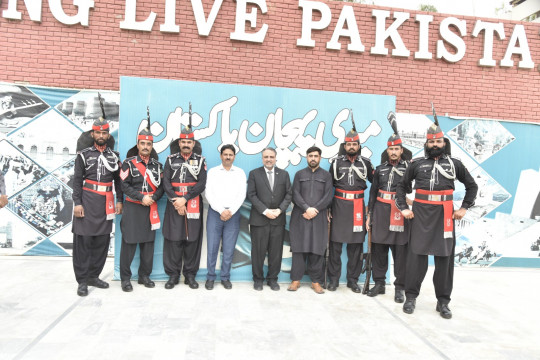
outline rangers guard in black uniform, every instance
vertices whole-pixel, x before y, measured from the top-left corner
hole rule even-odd
[[[404,303],[405,269],[407,254],[407,246],[409,235],[409,220],[405,221],[401,213],[395,205],[396,187],[404,174],[412,155],[410,151],[402,146],[402,142],[398,133],[395,113],[389,112],[388,119],[394,132],[387,142],[387,149],[382,153],[381,164],[375,170],[370,190],[367,226],[372,232],[371,242],[372,260],[372,275],[376,285],[368,291],[368,296],[372,297],[385,293],[386,273],[388,269],[388,253],[390,249],[394,260],[395,292],[394,300],[398,303]]]
[[[436,309],[444,319],[449,319],[453,316],[448,306],[453,286],[455,239],[454,220],[460,220],[465,216],[466,212],[473,204],[478,190],[478,186],[466,168],[460,160],[450,156],[450,142],[444,136],[439,124],[434,109],[433,111],[435,123],[430,126],[427,132],[427,140],[425,146],[425,157],[413,159],[397,189],[396,205],[406,219],[412,219],[406,270],[405,287],[406,300],[403,307],[404,312],[410,314],[414,312],[416,299],[419,294],[421,285],[428,268],[428,255],[434,255],[435,269],[433,280],[437,301]],[[453,204],[453,195],[456,179],[464,184],[466,192],[459,210],[454,211]],[[412,191],[412,183],[414,179],[415,198],[411,211],[408,207],[404,196]]]
[[[120,274],[122,291],[129,292],[133,290],[130,280],[132,274],[130,269],[138,243],[140,250],[140,263],[138,271],[138,283],[150,288],[156,286],[150,278],[153,266],[155,235],[156,230],[160,228],[160,221],[157,202],[162,196],[164,191],[161,182],[163,175],[163,169],[162,164],[158,162],[158,156],[153,147],[153,138],[150,128],[150,119],[148,110],[148,127],[139,132],[137,139],[137,145],[130,149],[123,163],[120,174],[123,192],[126,196],[126,201],[120,226],[122,231],[122,242],[120,256]]]
[[[93,123],[92,130],[83,133],[80,137],[77,144],[77,155],[75,163],[73,188],[74,216],[72,224],[73,240],[73,266],[78,285],[77,295],[82,296],[88,295],[88,285],[100,288],[108,288],[109,284],[98,278],[105,265],[115,213],[121,215],[123,195],[119,175],[121,165],[118,152],[111,150],[114,146],[114,140],[109,133],[109,125],[105,118],[101,96],[99,95],[103,115]],[[113,182],[117,201],[116,206],[114,205]]]
[[[343,244],[347,244],[347,285],[354,293],[360,293],[361,289],[357,284],[362,268],[361,256],[363,252],[363,243],[366,235],[364,207],[364,191],[367,187],[367,181],[372,182],[373,176],[373,168],[369,159],[360,155],[361,149],[359,135],[356,131],[353,117],[352,116],[353,129],[346,135],[343,146],[345,154],[341,154],[331,162],[329,171],[332,176],[335,193],[331,210],[331,220],[328,267],[327,272],[329,280],[328,291],[335,291],[338,286],[341,273],[341,256]]]
[[[195,151],[196,143],[191,123],[191,103],[189,113],[189,125],[182,130],[179,138],[171,143],[171,155],[167,158],[164,169],[163,187],[169,199],[165,212],[163,230],[164,241],[163,258],[164,268],[169,278],[165,285],[165,289],[172,289],[179,281],[180,274],[184,273],[185,283],[191,288],[196,290],[199,286],[195,279],[199,269],[202,245],[203,231],[203,205],[201,193],[205,190],[207,172],[205,158]]]

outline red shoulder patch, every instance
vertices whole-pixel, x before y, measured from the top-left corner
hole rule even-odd
[[[129,168],[125,170],[126,171],[121,170],[119,176],[120,174],[120,178],[124,181],[127,177],[129,174]]]

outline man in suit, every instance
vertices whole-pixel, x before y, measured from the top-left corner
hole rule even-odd
[[[268,272],[266,278],[268,286],[275,291],[280,289],[277,281],[281,266],[286,219],[286,211],[291,201],[292,195],[290,178],[288,172],[276,167],[276,150],[272,148],[265,148],[262,153],[263,166],[249,172],[247,196],[252,205],[249,221],[252,246],[251,254],[254,289],[260,292],[263,288],[264,276],[263,267],[266,254],[268,252]]]

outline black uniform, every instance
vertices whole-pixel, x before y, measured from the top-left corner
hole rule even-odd
[[[120,257],[120,276],[122,281],[130,280],[132,274],[130,268],[138,243],[140,250],[140,264],[138,272],[139,278],[149,276],[152,271],[154,251],[155,231],[159,223],[152,227],[151,217],[156,216],[152,221],[157,223],[159,219],[157,212],[157,202],[162,196],[164,191],[161,182],[163,175],[162,164],[155,159],[150,157],[147,165],[139,155],[124,159],[120,176],[122,180],[122,190],[126,196],[121,223],[122,237],[122,243]],[[140,203],[145,195],[150,195],[156,203],[152,206],[145,206]],[[142,174],[138,167],[144,170]]]
[[[308,260],[308,271],[313,283],[322,283],[324,279],[323,257],[328,239],[328,228],[327,211],[332,199],[332,180],[330,174],[325,170],[319,167],[314,172],[309,167],[299,171],[295,174],[292,189],[294,207],[292,211],[290,223],[290,234],[291,250],[293,254],[291,274],[291,280],[298,281],[303,277],[306,260]],[[311,206],[319,211],[316,217],[310,220],[305,219],[302,215]]]
[[[201,193],[205,190],[207,174],[205,158],[195,153],[191,154],[187,160],[179,152],[169,156],[165,164],[163,183],[165,192],[169,198],[183,197],[187,200],[186,208],[196,209],[195,205],[198,201],[198,213],[189,213],[185,216],[179,215],[171,201],[167,202],[163,224],[164,247],[163,258],[165,272],[171,277],[179,277],[182,271],[185,278],[194,278],[199,270],[203,233],[203,205]],[[182,260],[184,264],[182,269]]]
[[[387,161],[376,168],[373,177],[373,182],[370,190],[369,203],[368,209],[371,217],[372,235],[371,241],[372,261],[372,272],[373,278],[376,284],[385,285],[385,275],[388,268],[388,253],[390,249],[394,260],[394,272],[395,280],[394,285],[396,290],[404,290],[405,282],[405,267],[407,256],[407,245],[409,237],[409,221],[403,218],[400,211],[395,205],[395,194],[397,185],[402,178],[408,166],[408,162],[401,160],[394,166]],[[401,220],[403,225],[394,225]]]
[[[407,299],[414,299],[419,295],[421,284],[427,271],[428,261],[428,255],[434,255],[435,265],[435,271],[433,280],[437,299],[442,304],[449,304],[453,285],[455,238],[454,222],[452,218],[452,207],[445,217],[444,205],[433,203],[434,200],[453,200],[451,193],[455,187],[454,183],[456,179],[465,184],[466,192],[461,207],[467,209],[472,206],[477,193],[478,187],[471,175],[459,159],[444,154],[437,160],[427,157],[414,159],[406,171],[402,180],[397,187],[397,194],[396,205],[401,210],[408,209],[404,196],[412,191],[412,183],[414,179],[416,192],[413,207],[414,217],[410,224],[410,237],[406,269],[405,290]],[[450,195],[426,195],[425,191],[429,192],[440,191],[447,191]]]
[[[73,196],[74,206],[82,205],[84,209],[84,218],[73,217],[72,230],[74,234],[73,245],[73,265],[77,283],[86,283],[88,279],[97,278],[103,269],[108,251],[113,222],[115,206],[112,196],[113,182],[117,202],[123,202],[123,195],[119,175],[121,165],[118,152],[111,150],[108,146],[102,154],[94,145],[79,152],[76,158],[74,171]]]
[[[372,182],[373,178],[373,168],[369,159],[358,155],[353,164],[346,155],[341,155],[333,160],[330,167],[330,172],[336,192],[332,204],[332,217],[330,235],[328,270],[328,276],[331,283],[338,284],[341,273],[341,256],[343,243],[347,243],[347,282],[357,283],[361,270],[361,256],[366,233],[363,194],[357,193],[367,188],[367,181]],[[355,224],[355,216],[361,217],[362,225]],[[358,204],[355,211],[355,201]]]

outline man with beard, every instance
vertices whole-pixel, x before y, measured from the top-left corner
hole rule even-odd
[[[461,161],[450,156],[450,143],[444,136],[434,111],[435,123],[430,126],[427,132],[427,140],[425,144],[425,157],[414,159],[406,171],[402,180],[397,187],[396,205],[406,219],[412,219],[405,280],[405,290],[406,300],[403,307],[405,313],[410,314],[414,312],[417,297],[428,267],[428,255],[434,255],[435,269],[433,280],[437,301],[436,309],[444,319],[449,319],[453,316],[448,306],[453,285],[455,238],[454,220],[461,220],[473,204],[478,190],[478,186]],[[453,211],[453,193],[456,179],[465,185],[466,192],[459,210]],[[415,197],[412,210],[408,208],[405,197],[413,190],[412,184],[415,180]]]
[[[78,287],[77,294],[81,296],[88,296],[88,285],[100,288],[108,288],[109,284],[98,278],[105,264],[115,214],[122,214],[122,208],[123,195],[119,173],[121,165],[118,152],[111,150],[115,140],[109,135],[109,125],[104,115],[94,122],[91,131],[83,133],[78,141],[77,148],[78,153],[75,161],[73,189],[74,215],[72,224],[73,240],[73,265]],[[114,204],[113,181],[117,199],[116,208]],[[88,144],[90,138],[94,144]]]
[[[231,289],[230,272],[235,248],[240,227],[240,209],[246,196],[246,176],[243,170],[233,165],[236,149],[232,144],[226,144],[220,149],[221,165],[211,168],[208,174],[208,180],[205,195],[209,205],[207,221],[207,279],[205,287],[208,291],[213,289],[216,276],[215,269],[221,242],[223,253],[220,276],[221,282],[225,289]]]
[[[324,281],[324,254],[328,240],[328,219],[327,210],[332,200],[332,177],[328,172],[320,168],[321,149],[314,146],[306,150],[306,156],[308,163],[308,167],[297,172],[294,178],[292,192],[294,205],[291,216],[290,227],[290,237],[292,256],[291,283],[287,290],[296,291],[300,286],[300,281],[304,275],[307,261],[307,270],[312,282],[311,286],[317,294],[325,293],[320,284]]]
[[[250,227],[252,250],[251,249],[252,269],[255,290],[259,291],[263,289],[264,274],[263,267],[266,255],[268,251],[268,272],[266,278],[268,286],[275,291],[280,289],[277,279],[281,268],[283,244],[285,234],[286,212],[292,197],[290,180],[288,172],[276,167],[276,150],[272,148],[267,148],[262,151],[263,166],[249,172],[247,196],[252,204],[249,221]]]
[[[133,288],[130,281],[132,273],[130,268],[138,245],[140,250],[140,263],[138,271],[138,283],[152,289],[155,285],[150,278],[153,266],[155,235],[156,230],[160,228],[160,221],[157,202],[163,195],[163,188],[161,184],[162,174],[162,164],[158,162],[158,157],[153,147],[153,138],[150,128],[150,121],[148,117],[148,127],[140,131],[137,138],[137,145],[128,151],[126,158],[123,163],[120,174],[123,192],[126,196],[126,201],[121,222],[122,240],[120,255],[120,267],[121,289],[126,292],[132,292]]]
[[[394,113],[390,112],[388,118],[394,131],[393,135],[388,139],[387,148],[383,154],[384,161],[375,170],[369,198],[368,215],[366,225],[367,229],[372,231],[371,245],[372,259],[372,275],[376,285],[368,291],[368,296],[372,297],[385,293],[386,273],[388,269],[388,253],[390,249],[394,260],[395,292],[394,301],[398,303],[404,303],[405,269],[409,231],[409,221],[405,221],[395,204],[396,189],[397,185],[402,178],[408,166],[408,162],[411,158],[410,152],[402,146],[402,142],[398,133]]]
[[[0,209],[6,206],[8,202],[8,198],[6,194],[6,189],[3,172],[1,170],[0,173]]]
[[[179,282],[180,275],[184,274],[184,281],[192,290],[200,287],[195,278],[199,269],[203,236],[203,205],[201,193],[205,190],[207,175],[205,158],[193,151],[195,144],[195,139],[191,122],[191,104],[190,107],[190,124],[182,130],[179,139],[175,140],[179,147],[179,151],[169,156],[165,164],[163,183],[164,189],[169,199],[166,206],[163,230],[164,241],[163,258],[164,268],[169,278],[165,285],[165,289],[173,289]]]
[[[347,287],[359,294],[361,290],[357,283],[362,269],[361,258],[366,231],[364,224],[365,219],[364,212],[364,191],[367,187],[367,181],[372,182],[373,176],[373,168],[369,159],[361,156],[361,148],[359,140],[359,135],[356,131],[353,119],[353,129],[345,136],[344,145],[345,154],[334,159],[330,167],[330,172],[335,190],[334,198],[332,204],[328,267],[327,271],[329,282],[327,287],[329,291],[335,291],[338,286],[341,273],[341,258],[343,243],[347,244]]]

